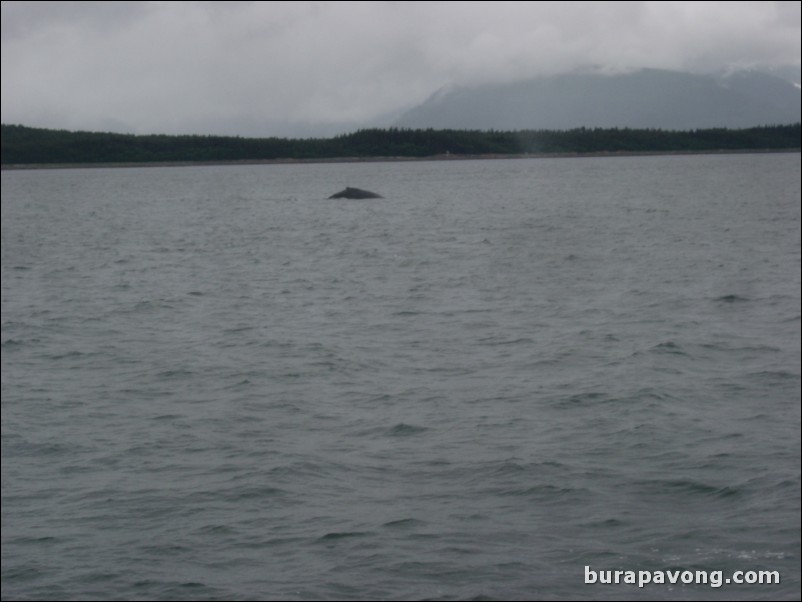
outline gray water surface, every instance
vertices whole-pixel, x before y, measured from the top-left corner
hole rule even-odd
[[[2,599],[566,600],[573,599],[798,600],[800,595],[800,154],[343,164],[2,171]],[[585,567],[609,570],[779,571],[780,585],[585,585]],[[376,190],[384,200],[325,200],[346,185]]]

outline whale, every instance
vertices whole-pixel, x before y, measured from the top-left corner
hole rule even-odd
[[[350,187],[346,187],[345,189],[327,198],[332,199],[338,199],[342,198],[349,199],[359,199],[384,198],[380,195],[371,191]]]

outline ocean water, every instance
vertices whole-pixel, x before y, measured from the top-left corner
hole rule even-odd
[[[776,154],[428,162],[2,171],[2,599],[269,600],[799,600],[800,581],[800,154]],[[717,574],[731,583],[603,584],[605,570]],[[347,184],[377,191],[379,200],[325,200]],[[737,570],[756,579],[759,571],[777,572],[780,583],[735,584]]]

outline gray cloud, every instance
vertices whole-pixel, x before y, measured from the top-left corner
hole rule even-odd
[[[800,64],[800,2],[122,2],[2,2],[2,122],[52,127],[102,129],[142,132],[182,132],[263,135],[321,131],[322,123],[346,126],[403,110],[447,83],[466,84],[509,80],[596,65],[614,71],[645,67],[710,71],[733,65]]]

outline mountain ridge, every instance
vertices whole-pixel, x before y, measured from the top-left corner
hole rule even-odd
[[[713,75],[704,75],[656,69],[643,69],[623,74],[572,73],[541,77],[500,84],[443,87],[425,101],[402,114],[392,125],[399,127],[503,130],[631,127],[682,130],[723,127],[738,128],[800,121],[800,87],[782,77],[761,71],[739,70]]]

